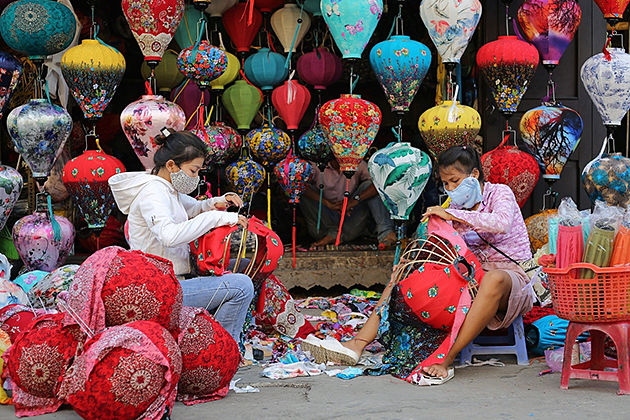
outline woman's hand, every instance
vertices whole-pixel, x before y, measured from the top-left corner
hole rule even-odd
[[[233,206],[239,208],[243,206],[243,202],[241,198],[235,193],[227,193],[222,197],[223,199],[222,201],[218,201],[214,203],[214,208],[217,210],[226,210],[228,207]]]
[[[245,229],[248,227],[248,218],[242,215],[238,215],[238,220],[237,225]]]
[[[427,218],[431,216],[435,216],[439,217],[444,220],[448,221],[452,221],[457,220],[455,217],[448,213],[445,209],[440,206],[432,206],[427,209],[423,216],[423,219]]]

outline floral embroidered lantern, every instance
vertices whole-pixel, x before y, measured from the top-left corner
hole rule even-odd
[[[71,284],[74,279],[75,274],[79,267],[78,265],[66,265],[57,269],[52,272],[33,287],[27,294],[30,302],[36,308],[54,308],[57,298],[60,294],[68,291]]]
[[[230,84],[235,80],[239,73],[241,68],[240,63],[237,57],[230,53],[226,51],[224,51],[227,57],[227,66],[226,70],[222,74],[222,75],[210,82],[211,90],[224,90],[226,85]]]
[[[0,230],[4,227],[9,217],[10,216],[23,188],[23,179],[20,173],[16,169],[0,164]]]
[[[9,102],[11,96],[17,85],[22,73],[23,69],[20,61],[8,53],[0,50],[0,118],[2,118],[5,108]]]
[[[223,13],[222,22],[230,38],[236,47],[237,52],[243,57],[249,50],[255,37],[259,30],[262,24],[262,15],[257,9],[253,9],[250,21],[248,16],[247,3],[238,3]]]
[[[154,77],[158,93],[165,96],[178,86],[184,81],[185,77],[179,70],[177,66],[177,61],[178,53],[169,49],[164,54],[159,64],[152,70],[144,61],[141,67],[141,71],[143,79],[150,79],[153,70],[153,76]]]
[[[266,172],[263,166],[243,155],[239,160],[228,165],[225,170],[225,174],[229,184],[239,196],[241,196],[244,202],[245,207],[252,201],[254,195],[262,186],[266,176]]]
[[[292,3],[288,3],[274,13],[271,18],[271,25],[275,33],[283,47],[285,53],[296,52],[297,47],[301,44],[302,40],[310,28],[311,22],[310,16],[305,12],[301,11],[300,7]]]
[[[211,82],[219,77],[227,70],[228,60],[226,53],[222,50],[212,45],[207,41],[202,41],[190,47],[182,50],[179,54],[177,61],[178,67],[181,73],[185,75],[186,77],[195,81],[201,89],[209,88]]]
[[[317,122],[312,128],[307,131],[298,139],[297,148],[299,155],[305,159],[317,163],[322,172],[329,161],[334,159],[334,155],[322,128]]]
[[[258,52],[252,55],[245,60],[244,67],[245,74],[249,81],[264,91],[270,91],[288,77],[288,70],[285,66],[285,57],[280,54],[271,51],[267,48],[261,48]]]
[[[630,159],[621,155],[620,153],[613,153],[611,154],[603,153],[587,166],[582,174],[582,180],[584,187],[593,203],[599,200],[603,200],[610,206],[619,206],[627,209],[630,204]]]
[[[623,17],[623,15],[630,1],[626,0],[594,0],[604,15],[604,17],[610,25],[614,27]]]
[[[19,304],[10,304],[0,309],[0,329],[8,334],[10,339],[15,342],[20,333],[27,330],[36,316],[45,314],[45,312],[41,311],[36,312],[27,306]]]
[[[291,147],[291,140],[289,136],[281,130],[274,127],[268,124],[264,124],[261,128],[250,131],[245,138],[245,145],[250,152],[253,158],[269,169],[288,154]]]
[[[222,96],[222,103],[230,115],[236,123],[239,130],[249,130],[251,124],[262,103],[262,97],[260,92],[256,87],[249,84],[244,80],[237,80],[233,85],[226,89]]]
[[[272,101],[274,106],[290,132],[296,131],[310,103],[311,97],[309,90],[304,86],[293,80],[288,80],[283,85],[276,88],[272,94]]]
[[[440,104],[425,111],[420,117],[418,123],[418,127],[421,134],[431,152],[436,156],[442,152],[453,146],[460,145],[471,145],[476,143],[476,137],[481,127],[481,118],[478,112],[473,108],[463,105],[458,102],[449,101],[445,101]]]
[[[242,138],[236,130],[222,122],[218,122],[214,124],[205,126],[204,130],[198,130],[196,129],[190,130],[206,143],[208,150],[208,155],[205,162],[206,167],[210,164],[223,165],[235,158],[241,149],[243,143]]]
[[[224,12],[233,7],[239,0],[212,0],[206,9],[206,11],[211,17],[216,18],[221,18]]]
[[[311,52],[302,55],[297,62],[297,71],[299,76],[305,83],[313,86],[316,91],[323,91],[340,79],[343,73],[343,67],[342,60],[337,56],[324,48],[320,47]]]

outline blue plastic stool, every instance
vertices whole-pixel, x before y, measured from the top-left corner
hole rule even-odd
[[[522,316],[518,316],[508,329],[507,336],[479,336],[461,351],[459,356],[461,364],[467,364],[471,362],[474,355],[497,355],[512,354],[516,355],[518,365],[529,365]]]

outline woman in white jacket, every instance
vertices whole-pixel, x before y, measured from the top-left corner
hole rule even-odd
[[[131,172],[119,174],[110,178],[109,183],[119,209],[128,216],[129,228],[129,241],[131,249],[138,250],[171,260],[183,290],[183,304],[187,306],[203,307],[214,313],[216,309],[215,317],[238,342],[254,291],[251,279],[244,274],[234,273],[216,277],[185,278],[191,273],[189,243],[202,236],[215,227],[239,224],[246,227],[247,220],[244,216],[224,211],[231,206],[242,207],[242,200],[235,193],[228,193],[221,197],[199,201],[187,195],[197,188],[199,181],[199,170],[203,168],[207,150],[205,144],[191,132],[174,132],[164,128],[163,135],[153,139],[159,147],[154,157],[155,167],[151,174],[144,172]]]

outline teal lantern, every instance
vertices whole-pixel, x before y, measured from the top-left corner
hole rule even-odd
[[[249,81],[264,91],[273,90],[274,87],[281,84],[288,76],[288,70],[285,66],[286,58],[282,55],[271,51],[267,48],[261,48],[258,52],[252,55],[245,60],[244,67],[245,74]]]
[[[76,19],[72,11],[66,5],[50,0],[18,0],[6,7],[0,17],[0,33],[9,47],[24,54],[33,60],[42,60],[47,56],[53,55],[66,49],[71,43],[74,38],[76,30]]]
[[[203,13],[190,4],[186,4],[182,19],[173,37],[182,50],[191,47],[195,44],[197,39],[198,23],[203,16]]]

